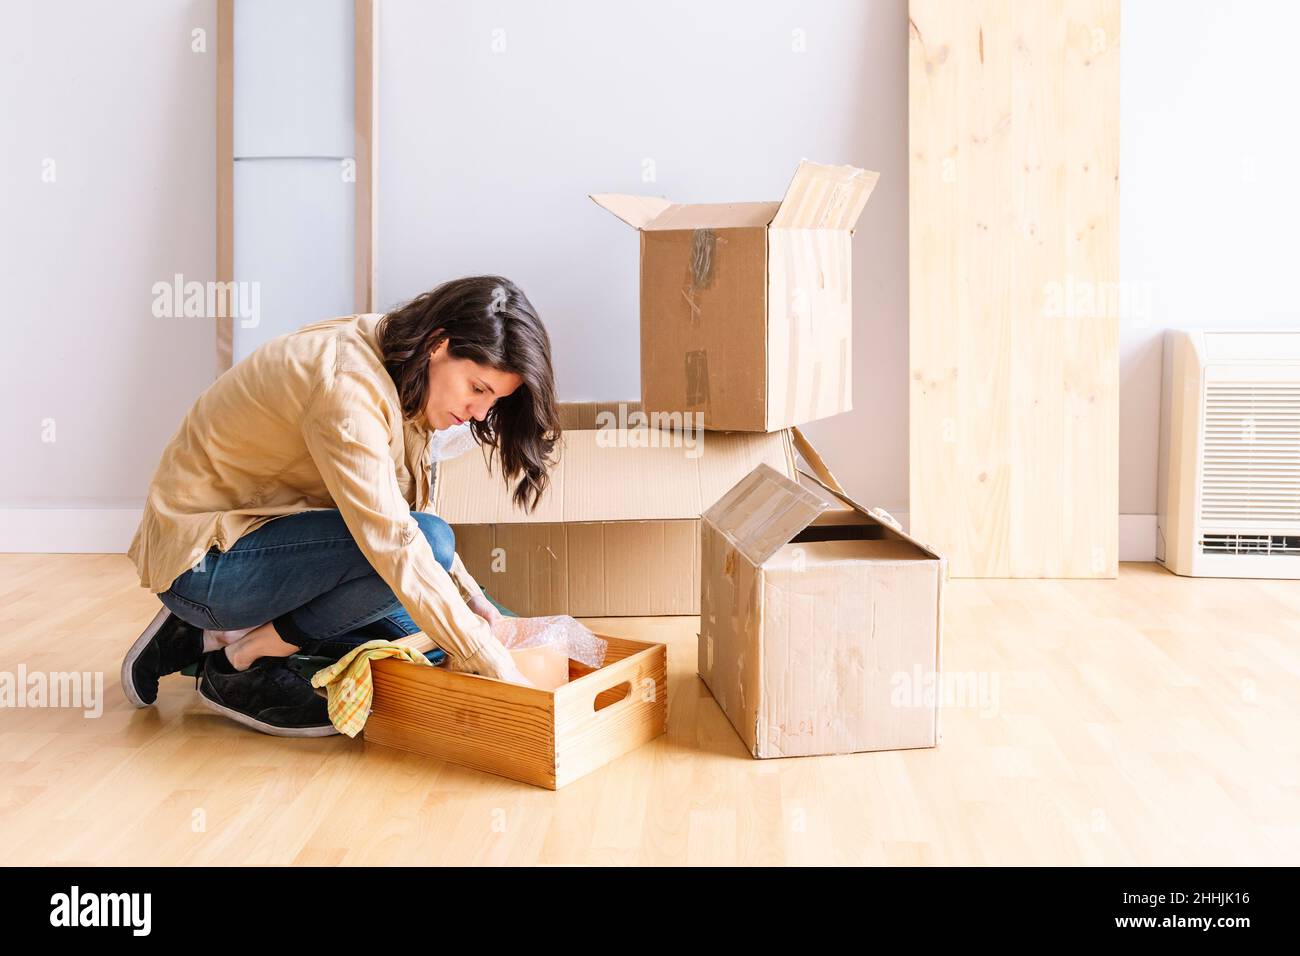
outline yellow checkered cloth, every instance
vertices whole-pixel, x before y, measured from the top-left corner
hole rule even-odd
[[[354,738],[363,728],[370,712],[373,698],[373,687],[370,661],[377,659],[395,657],[426,666],[433,666],[421,652],[405,646],[397,645],[383,639],[377,639],[359,645],[333,664],[316,672],[310,680],[314,687],[327,689],[327,710],[332,724],[342,733]]]

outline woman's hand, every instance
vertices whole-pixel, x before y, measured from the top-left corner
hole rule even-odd
[[[448,670],[477,674],[529,687],[535,686],[517,667],[511,654],[497,639],[491,638],[488,644],[484,645],[479,652],[468,658],[450,661],[448,665]]]
[[[508,669],[498,675],[498,679],[523,686],[530,687],[536,686],[517,667],[512,660]]]
[[[514,663],[513,657],[505,647],[501,645],[506,654],[497,664],[498,674],[486,676],[494,676],[498,679],[524,686],[532,687],[536,685],[523,674]],[[484,595],[479,594],[466,603],[471,609],[491,625],[505,617]]]
[[[503,616],[500,612],[484,595],[480,594],[466,602],[472,611],[477,614],[490,624],[494,623],[498,619]]]

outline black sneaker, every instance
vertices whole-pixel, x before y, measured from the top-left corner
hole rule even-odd
[[[127,699],[136,707],[146,707],[156,702],[160,677],[178,671],[200,660],[203,650],[203,630],[187,623],[164,606],[132,645],[124,657],[121,668],[121,686]]]
[[[267,734],[290,737],[314,737],[338,734],[328,715],[326,698],[318,695],[310,682],[280,658],[260,657],[245,671],[235,670],[223,648],[206,655],[199,689],[202,701],[208,708],[247,726]]]

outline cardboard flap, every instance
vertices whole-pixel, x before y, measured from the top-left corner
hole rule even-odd
[[[844,492],[843,488],[820,455],[797,426],[791,429],[794,447],[824,485],[836,492]]]
[[[608,193],[602,194],[589,194],[589,198],[633,228],[640,230],[674,204],[661,197]]]
[[[756,566],[761,565],[822,513],[832,507],[831,503],[766,465],[759,465],[705,512],[704,517],[731,541],[732,545]]]
[[[770,225],[771,229],[840,229],[852,231],[879,177],[879,173],[850,166],[829,166],[802,160]]]
[[[901,538],[914,545],[919,549],[932,557],[942,560],[942,556],[932,548],[903,531],[898,521],[891,515],[882,509],[870,509],[858,503],[842,492],[831,488],[818,477],[800,469],[799,474],[814,482],[828,493],[841,501],[846,505],[856,511],[887,527]]]
[[[743,202],[742,203],[680,204],[671,206],[653,219],[644,228],[655,231],[744,228],[766,228],[781,205],[775,202]]]

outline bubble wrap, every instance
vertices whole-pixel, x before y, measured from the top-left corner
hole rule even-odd
[[[573,617],[566,615],[539,617],[516,617],[502,616],[492,624],[492,633],[509,649],[514,650],[551,644],[560,644],[564,646],[569,658],[592,668],[599,668],[603,665],[607,649],[607,642],[593,633]]]
[[[470,422],[465,422],[445,429],[435,430],[430,440],[427,454],[431,461],[439,461],[454,458],[476,447],[477,443],[473,436]]]

